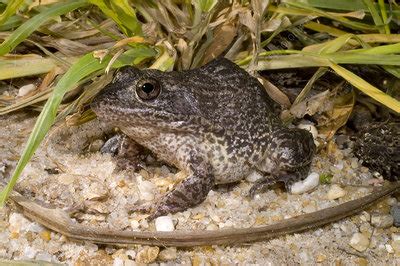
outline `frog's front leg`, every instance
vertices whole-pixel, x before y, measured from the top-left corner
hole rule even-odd
[[[138,170],[139,169],[144,168],[140,159],[139,156],[145,153],[144,147],[140,145],[136,142],[127,136],[123,134],[116,134],[105,142],[105,143],[99,152],[103,153],[109,153],[116,157],[116,170],[118,171],[126,169]]]
[[[174,213],[182,211],[199,204],[205,200],[209,192],[215,184],[215,180],[212,168],[205,158],[195,155],[191,151],[191,155],[187,163],[190,174],[187,178],[175,187],[175,189],[164,195],[158,203],[154,205],[152,213],[148,219],[151,220],[157,217],[165,215],[169,213]]]

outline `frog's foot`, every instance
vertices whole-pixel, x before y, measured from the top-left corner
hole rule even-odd
[[[257,193],[262,193],[269,189],[272,186],[277,183],[284,183],[286,189],[289,193],[291,190],[291,186],[296,182],[300,180],[299,175],[295,173],[285,173],[278,176],[270,176],[264,177],[256,181],[254,185],[250,188],[249,195],[252,199]]]
[[[143,204],[129,208],[129,211],[130,213],[135,212],[147,213],[151,213],[153,209],[153,204],[151,203],[143,203]]]
[[[116,165],[117,163],[116,170],[118,171],[126,169],[138,170],[144,168],[140,155],[144,153],[144,148],[131,139],[125,135],[121,134],[118,134],[108,139],[99,152],[104,153],[110,153],[116,157]]]

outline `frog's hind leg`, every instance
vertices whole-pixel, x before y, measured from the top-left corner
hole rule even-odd
[[[250,195],[253,195],[259,191],[265,190],[275,183],[283,182],[286,188],[290,193],[292,184],[300,180],[304,180],[307,176],[315,150],[315,145],[312,135],[306,130],[294,128],[289,129],[287,128],[282,128],[276,131],[270,145],[268,156],[270,157],[270,161],[274,162],[274,166],[267,170],[271,171],[270,176],[263,178],[254,184],[250,191]]]

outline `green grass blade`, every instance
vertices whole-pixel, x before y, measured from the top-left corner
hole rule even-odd
[[[321,0],[301,0],[301,2],[310,6],[317,8],[332,10],[343,11],[358,11],[360,10],[368,12],[369,11],[364,4],[363,0],[337,0],[333,1]],[[389,5],[383,0],[378,0],[378,3],[381,10],[385,9],[385,10],[389,8]],[[392,15],[399,16],[400,14],[400,10],[392,10]],[[300,0],[281,0],[282,3],[291,2],[297,2]],[[383,14],[384,24],[386,20]],[[376,6],[376,3],[373,4]]]
[[[375,25],[380,26],[384,25],[383,24],[382,18],[380,16],[377,9],[376,9],[373,1],[371,0],[363,0],[364,3],[368,8],[374,21]],[[385,29],[383,28],[381,28],[379,29],[380,33],[384,33],[385,31]]]
[[[378,89],[373,86],[361,78],[350,71],[336,64],[332,63],[330,66],[336,73],[345,79],[351,84],[372,98],[385,105],[396,112],[400,114],[400,103],[399,101]]]
[[[6,31],[11,30],[16,28],[20,25],[22,24],[23,20],[18,16],[14,15],[14,16],[9,17],[4,23],[0,25],[0,31]]]
[[[126,36],[130,37],[136,35],[142,35],[142,31],[140,22],[138,21],[134,10],[127,0],[113,0],[109,1],[97,0],[89,0],[89,2],[99,7],[104,14],[108,17],[114,20]]]
[[[294,102],[293,101],[293,106],[294,106],[300,102],[302,101],[312,88],[314,83],[328,71],[328,68],[326,67],[320,67],[313,75],[307,83],[302,90],[297,96]]]
[[[44,23],[55,16],[58,16],[69,12],[73,10],[87,5],[87,1],[83,0],[79,0],[73,1],[59,3],[54,5],[30,19],[24,23],[9,36],[0,46],[0,55],[3,55],[13,50],[17,45],[23,41],[33,32]]]
[[[200,0],[198,2],[201,10],[203,11],[201,12],[210,12],[218,2],[217,0]]]
[[[2,14],[0,14],[0,25],[1,25],[10,17],[16,13],[18,9],[24,1],[25,0],[15,0],[13,1],[9,1],[9,2],[6,8]]]
[[[396,43],[396,44],[383,45],[369,48],[359,49],[353,50],[348,52],[354,53],[358,53],[374,55],[385,55],[396,54],[400,53],[400,43]]]
[[[68,70],[64,76],[60,80],[56,86],[51,96],[45,105],[37,120],[19,161],[13,174],[8,184],[0,193],[0,204],[3,204],[16,183],[24,168],[36,150],[55,120],[58,108],[63,98],[64,94],[78,83],[81,79],[94,72],[106,67],[109,60],[104,60],[100,63],[98,59],[94,58],[92,53],[91,53],[84,56]]]
[[[358,30],[367,31],[374,31],[378,29],[379,29],[379,27],[359,22],[352,20],[350,20],[345,17],[338,14],[334,14],[315,8],[308,6],[301,2],[288,2],[287,4],[292,7],[298,8],[308,12],[314,13],[318,15],[319,16],[325,17],[339,22],[343,24],[344,26]]]
[[[319,51],[319,53],[332,53],[336,52],[341,49],[344,45],[348,43],[350,40],[355,39],[360,43],[362,44],[362,40],[359,39],[356,35],[350,34],[345,34],[331,41],[326,43]]]
[[[390,28],[388,22],[388,18],[386,8],[384,1],[385,0],[378,0],[378,4],[380,9],[383,22],[385,26],[384,27],[386,35],[391,33]]]
[[[302,0],[301,2],[310,6],[312,6],[318,8],[332,9],[337,10],[352,11],[361,10],[365,9],[365,7],[362,0],[354,0],[350,1],[348,0],[337,0],[333,1],[319,0]],[[290,2],[299,1],[297,0],[283,0],[282,3]]]

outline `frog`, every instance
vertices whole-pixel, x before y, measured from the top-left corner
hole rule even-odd
[[[91,108],[100,120],[120,129],[129,139],[153,152],[159,159],[188,173],[188,177],[150,206],[144,209],[150,214],[149,219],[184,211],[203,202],[216,184],[225,184],[237,182],[256,172],[262,176],[250,189],[251,197],[277,183],[283,183],[289,193],[292,184],[307,177],[316,148],[313,137],[307,130],[287,126],[280,120],[275,103],[258,80],[233,62],[221,56],[200,67],[188,70],[163,72],[155,69],[140,69],[132,66],[124,67],[118,70],[113,79],[91,102]]]

